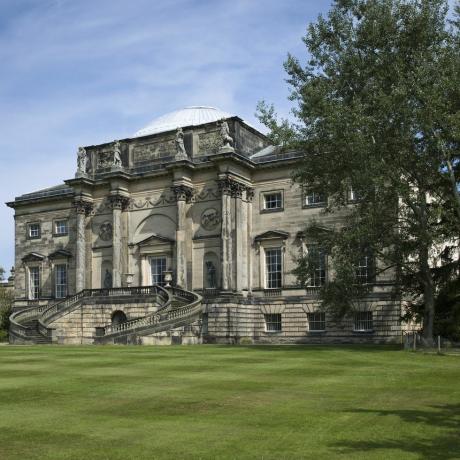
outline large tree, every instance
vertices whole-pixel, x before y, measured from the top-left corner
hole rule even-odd
[[[274,140],[303,150],[305,154],[301,166],[294,172],[294,179],[309,192],[321,193],[328,196],[327,212],[341,212],[347,225],[326,229],[310,221],[307,231],[308,236],[322,245],[329,255],[334,269],[334,277],[322,288],[320,296],[323,307],[341,315],[347,314],[367,291],[357,280],[357,265],[364,254],[376,256],[375,271],[391,273],[407,303],[424,305],[423,331],[426,341],[432,340],[436,296],[440,286],[458,273],[455,251],[460,233],[459,162],[460,128],[460,62],[458,24],[447,20],[448,5],[445,0],[335,0],[328,14],[309,26],[304,40],[307,50],[305,62],[290,55],[285,64],[297,123],[276,122],[274,109],[262,102],[258,108],[259,118],[269,127]],[[306,282],[315,266],[315,257],[301,256],[296,272],[301,282]],[[350,189],[357,200],[350,205]]]

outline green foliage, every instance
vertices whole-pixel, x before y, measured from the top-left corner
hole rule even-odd
[[[11,311],[13,299],[13,294],[4,287],[0,285],[0,341],[6,340],[7,336],[7,332],[9,328],[9,316],[11,315]]]
[[[310,24],[303,39],[308,52],[305,64],[289,54],[285,64],[298,126],[293,125],[295,144],[305,151],[304,162],[294,173],[294,179],[309,192],[315,191],[329,196],[326,212],[340,213],[347,226],[323,231],[314,223],[307,228],[305,236],[328,249],[336,276],[322,289],[321,297],[324,307],[343,314],[353,308],[353,299],[360,298],[366,291],[349,286],[355,284],[356,258],[364,247],[371,248],[377,260],[376,272],[390,274],[410,302],[425,306],[424,325],[426,339],[432,336],[435,297],[446,281],[458,275],[458,261],[443,259],[446,251],[452,254],[460,233],[459,169],[460,165],[460,55],[458,23],[449,28],[446,17],[447,3],[443,0],[336,0],[326,18],[320,16],[315,24]],[[312,267],[307,258],[301,258],[296,273],[304,283]],[[351,188],[361,198],[352,207],[346,201]],[[266,124],[269,128],[277,124],[273,116]],[[266,116],[275,115],[272,109]]]

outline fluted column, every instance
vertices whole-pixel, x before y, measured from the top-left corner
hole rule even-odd
[[[186,205],[190,200],[193,194],[193,189],[186,185],[177,185],[172,188],[176,196],[177,206],[176,246],[176,285],[180,287],[187,288],[187,272],[186,249],[185,237],[186,229]]]
[[[221,266],[222,280],[222,289],[225,291],[232,289],[232,264],[233,266],[231,230],[232,232],[231,217],[231,188],[232,180],[225,178],[218,181],[219,188],[222,194],[222,226],[221,230],[222,248]]]
[[[121,287],[122,283],[121,275],[122,275],[121,257],[122,251],[122,231],[121,216],[122,212],[126,207],[130,200],[127,197],[119,195],[111,195],[110,199],[112,207],[112,287]]]
[[[247,219],[247,225],[246,242],[247,264],[247,288],[249,293],[253,292],[252,291],[252,251],[251,244],[252,222],[252,202],[254,195],[254,188],[250,187],[246,187],[246,197]]]
[[[75,254],[76,262],[76,292],[79,292],[85,289],[86,259],[86,216],[92,211],[92,204],[88,200],[78,199],[74,203],[76,214],[76,256]]]
[[[236,181],[232,187],[232,195],[235,199],[235,260],[234,268],[235,276],[235,287],[238,292],[240,292],[245,288],[246,270],[246,261],[245,240],[247,233],[247,215],[245,206],[243,206],[243,193],[246,187]]]

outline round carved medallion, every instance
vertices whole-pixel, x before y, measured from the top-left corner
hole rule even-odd
[[[112,224],[108,221],[100,225],[99,233],[99,237],[104,241],[108,241],[112,239]]]
[[[220,215],[218,211],[216,209],[212,208],[208,208],[202,213],[201,218],[201,223],[202,227],[206,230],[212,230],[216,228],[220,223]]]

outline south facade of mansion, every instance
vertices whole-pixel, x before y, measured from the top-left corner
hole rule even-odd
[[[319,289],[331,272],[326,255],[304,237],[303,230],[310,219],[321,221],[324,226],[340,224],[340,215],[324,213],[325,200],[318,194],[305,195],[300,187],[292,184],[291,175],[301,157],[300,152],[282,152],[262,134],[238,117],[210,107],[189,107],[158,118],[130,138],[103,144],[82,147],[77,151],[77,175],[58,186],[20,196],[7,205],[15,209],[15,292],[14,311],[10,319],[10,342],[15,343],[128,343],[147,344],[196,343],[262,343],[395,342],[401,340],[400,304],[391,297],[391,280],[374,276],[372,258],[364,256],[356,272],[369,287],[369,294],[355,313],[337,322],[320,310],[317,298]],[[301,251],[313,251],[317,256],[317,267],[308,286],[299,286],[292,272]]]

